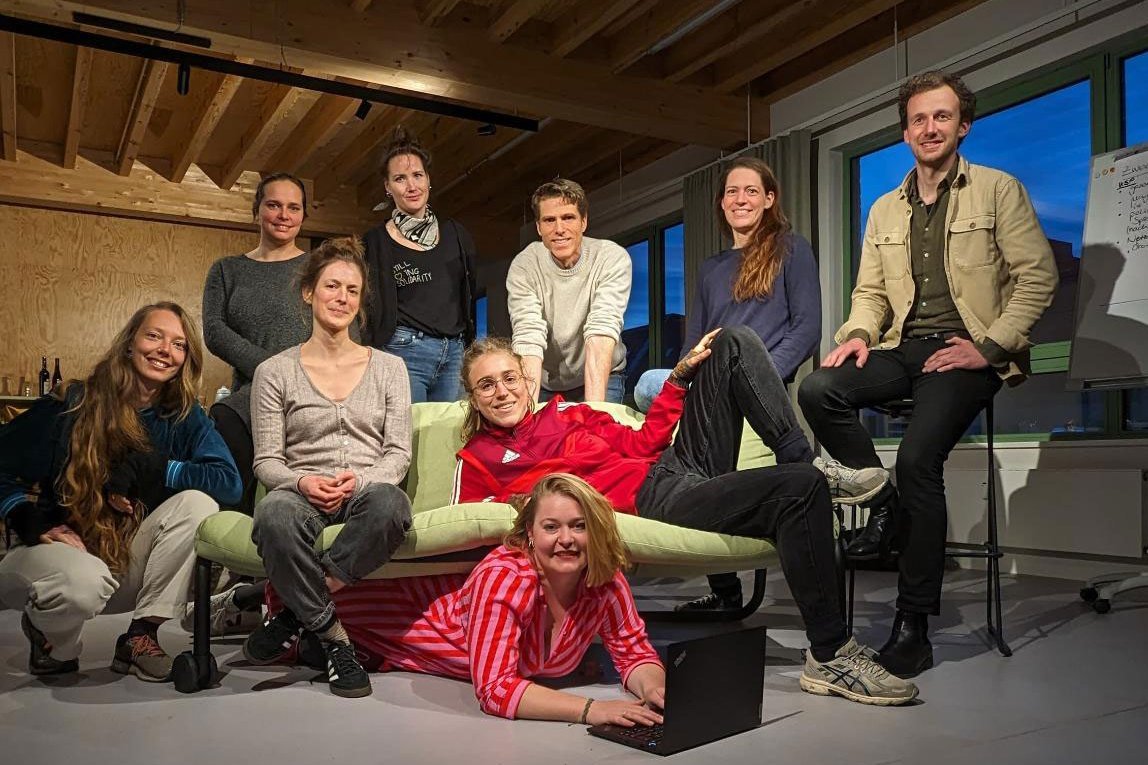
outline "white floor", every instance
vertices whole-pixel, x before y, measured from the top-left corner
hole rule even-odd
[[[770,637],[762,728],[672,757],[677,763],[929,763],[1086,763],[1090,765],[1148,762],[1148,591],[1131,594],[1107,615],[1096,615],[1078,599],[1078,582],[1026,577],[1005,580],[1006,633],[1016,654],[1007,660],[988,648],[983,638],[984,608],[980,574],[949,572],[944,607],[933,637],[937,666],[919,678],[921,701],[906,708],[875,708],[801,693],[797,685],[802,635],[794,607],[782,582],[772,582],[768,602],[748,623],[766,623]],[[215,653],[226,674],[218,688],[185,697],[166,684],[150,684],[114,674],[107,667],[113,643],[127,617],[98,617],[85,631],[86,649],[78,676],[44,682],[25,674],[26,648],[15,611],[0,612],[0,762],[21,765],[91,763],[156,765],[166,763],[385,763],[652,763],[654,756],[589,737],[581,726],[495,719],[479,713],[470,685],[445,679],[401,673],[374,676],[374,696],[356,701],[332,698],[311,670],[244,667],[237,638],[216,642]],[[858,581],[857,632],[862,641],[878,645],[888,633],[895,590],[894,574],[861,573]],[[643,608],[668,605],[704,590],[704,581],[662,582],[637,588]],[[651,631],[658,645],[723,627],[651,623]],[[163,629],[160,636],[168,651],[183,650],[189,639],[176,629]],[[602,697],[618,693],[616,686],[602,684],[574,691]]]

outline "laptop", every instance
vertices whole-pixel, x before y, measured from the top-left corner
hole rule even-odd
[[[760,626],[671,644],[667,649],[664,722],[660,725],[627,728],[610,724],[595,725],[588,729],[589,734],[660,755],[668,755],[705,744],[755,728],[761,725],[766,643],[766,627]]]

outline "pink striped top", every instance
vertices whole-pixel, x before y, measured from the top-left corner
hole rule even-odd
[[[359,652],[381,668],[413,671],[471,680],[482,708],[485,713],[513,719],[530,677],[557,677],[575,671],[595,635],[600,636],[625,684],[632,670],[643,663],[661,663],[649,642],[628,584],[620,571],[605,585],[593,588],[582,587],[547,653],[547,608],[539,575],[525,555],[504,545],[492,551],[468,576],[454,575],[384,580],[365,580],[334,595],[338,615]]]

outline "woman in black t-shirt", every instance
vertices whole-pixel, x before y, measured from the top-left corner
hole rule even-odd
[[[389,220],[363,236],[371,285],[363,334],[363,342],[403,358],[409,374],[412,402],[458,400],[463,348],[475,335],[474,304],[475,299],[474,244],[468,232],[454,220],[437,218],[429,206],[431,156],[400,126],[384,156],[387,200],[375,209],[393,208]]]

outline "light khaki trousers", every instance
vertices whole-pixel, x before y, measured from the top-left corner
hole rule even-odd
[[[66,660],[78,657],[82,649],[80,637],[85,621],[100,613],[132,613],[134,618],[152,617],[170,619],[184,615],[194,563],[194,536],[201,521],[218,510],[217,502],[201,491],[191,490],[178,493],[161,504],[142,522],[131,543],[129,569],[117,578],[100,558],[62,543],[15,546],[0,561],[0,601],[6,607],[24,611],[52,645],[52,658]]]

